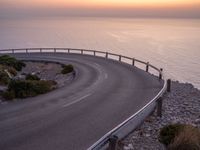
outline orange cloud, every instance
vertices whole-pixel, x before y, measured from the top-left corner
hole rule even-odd
[[[93,6],[119,6],[117,7],[122,6],[123,8],[123,6],[127,7],[127,6],[131,7],[135,7],[154,6],[152,7],[159,6],[169,6],[186,5],[193,5],[200,4],[200,0],[87,0],[88,5]],[[81,5],[81,3],[85,3],[86,2],[80,1],[79,1]]]
[[[12,16],[16,15],[20,16],[28,16],[28,14],[31,16],[43,16],[41,15],[48,16],[84,16],[111,16],[146,17],[181,17],[200,18],[200,0],[53,0],[0,0],[0,17]]]
[[[0,0],[4,2],[4,3],[11,4],[25,7],[29,6],[36,7],[94,7],[92,8],[99,7],[105,7],[103,8],[109,7],[113,8],[128,7],[153,7],[184,7],[197,5],[200,6],[200,0],[58,0],[54,1],[50,0]]]

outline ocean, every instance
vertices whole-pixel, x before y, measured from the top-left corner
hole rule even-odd
[[[163,68],[166,76],[168,78],[182,82],[187,82],[191,83],[196,87],[200,89],[200,19],[158,19],[124,18],[94,18],[90,17],[86,18],[81,18],[59,17],[57,18],[40,18],[18,19],[8,20],[4,19],[0,20],[0,49],[13,48],[25,48],[48,47],[58,47],[92,49],[111,52],[143,60],[152,64],[160,68]]]

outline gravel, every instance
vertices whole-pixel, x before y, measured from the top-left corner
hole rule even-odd
[[[121,148],[119,149],[130,150],[165,150],[165,147],[158,140],[159,129],[166,125],[175,123],[179,123],[190,124],[192,125],[200,128],[200,92],[198,89],[194,88],[192,84],[186,83],[181,83],[173,81],[172,84],[172,89],[171,93],[166,93],[164,97],[163,104],[163,114],[162,118],[157,117],[156,112],[155,112],[145,120],[143,124],[136,130],[127,137],[122,141],[121,142]]]
[[[45,62],[28,62],[28,61],[24,63],[26,63],[26,67],[24,67],[20,73],[20,74],[24,73],[25,74],[35,74],[43,80],[52,80],[57,82],[57,86],[60,87],[64,86],[66,84],[72,80],[73,79],[73,75],[71,73],[67,74],[61,74],[62,66],[60,64]]]

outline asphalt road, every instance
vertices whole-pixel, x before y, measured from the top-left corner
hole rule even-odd
[[[85,150],[105,134],[129,117],[143,106],[157,94],[162,87],[162,83],[155,77],[135,67],[126,64],[111,60],[107,60],[103,58],[84,55],[72,54],[52,54],[48,53],[43,54],[34,53],[30,54],[15,54],[16,57],[23,59],[48,60],[53,61],[57,61],[68,64],[69,63],[74,65],[76,69],[76,77],[64,87],[53,91],[49,93],[35,97],[0,105],[0,150]]]

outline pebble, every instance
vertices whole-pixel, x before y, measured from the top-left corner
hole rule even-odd
[[[200,124],[200,119],[196,119],[195,122],[195,124]]]

